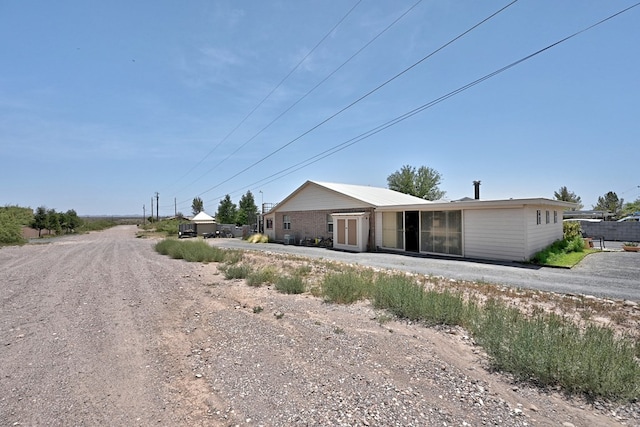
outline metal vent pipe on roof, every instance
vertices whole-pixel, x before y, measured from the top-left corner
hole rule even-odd
[[[474,189],[474,198],[475,200],[479,200],[480,198],[480,189],[481,181],[479,180],[475,180],[477,181],[473,181]]]

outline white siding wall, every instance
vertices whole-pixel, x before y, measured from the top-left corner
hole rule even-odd
[[[370,206],[363,203],[340,194],[335,193],[325,189],[311,185],[301,190],[294,198],[276,207],[279,212],[296,211],[307,211],[333,209],[346,209],[365,208]]]
[[[562,212],[557,208],[541,205],[543,206],[534,206],[525,208],[525,225],[527,233],[527,240],[525,248],[525,254],[527,261],[536,253],[545,248],[557,240],[561,240],[563,237]],[[537,224],[537,210],[541,210],[541,224]],[[554,224],[554,210],[558,211],[558,222]],[[549,211],[549,223],[546,223],[546,212]]]
[[[382,235],[383,237],[382,229],[383,231],[382,222],[382,212],[376,212],[375,215],[375,247],[377,248],[381,248],[382,246]]]
[[[276,237],[275,232],[275,214],[265,214],[263,218],[263,222],[264,230],[265,234],[269,237],[270,240],[275,240]],[[267,223],[267,220],[271,220],[273,225],[272,229],[267,229],[266,227]]]
[[[512,209],[490,209],[464,210],[463,215],[464,249],[464,256],[468,258],[476,258],[500,260],[521,261],[526,259],[525,247],[526,245],[524,215],[522,209],[514,208]]]

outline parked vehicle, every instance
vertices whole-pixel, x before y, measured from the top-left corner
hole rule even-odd
[[[640,221],[640,215],[631,215],[617,220],[617,222],[623,222],[636,221],[636,222]]]
[[[183,223],[178,225],[179,228],[178,233],[178,238],[193,237],[197,237],[197,224],[193,223]]]

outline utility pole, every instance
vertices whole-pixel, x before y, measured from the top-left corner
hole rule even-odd
[[[153,209],[154,211],[153,197],[151,197],[151,212],[150,219],[151,217],[151,222],[154,222],[152,221],[153,219]]]
[[[261,195],[261,208],[260,210],[258,230],[260,233],[264,233],[264,201],[263,192],[261,189],[259,192]]]
[[[143,204],[143,228],[146,224],[146,205]]]
[[[174,217],[177,217],[177,200],[174,196]]]
[[[156,222],[160,221],[159,220],[159,193],[157,192],[155,192],[156,198]]]

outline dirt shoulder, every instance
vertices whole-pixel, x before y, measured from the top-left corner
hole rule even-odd
[[[241,425],[253,426],[318,425],[424,425],[593,426],[640,425],[638,410],[567,400],[557,391],[543,392],[487,370],[486,358],[462,329],[427,329],[421,325],[392,321],[365,302],[347,306],[328,304],[310,294],[293,296],[280,294],[270,287],[249,287],[242,280],[226,281],[214,264],[192,264],[163,257],[153,251],[153,241],[135,238],[135,227],[117,227],[112,230],[67,239],[49,244],[0,249],[0,378],[0,418],[9,425]],[[305,259],[270,259],[261,262],[283,262],[285,268],[294,268]]]

